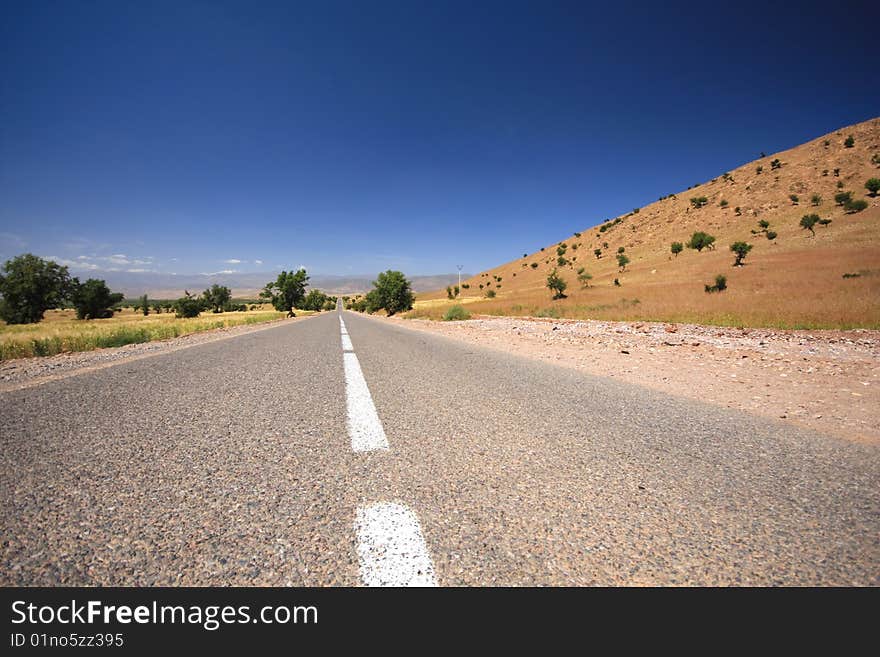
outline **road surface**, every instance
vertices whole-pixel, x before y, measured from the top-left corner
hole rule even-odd
[[[880,584],[880,450],[535,361],[467,345],[349,312],[333,313],[0,394],[2,528],[2,585],[414,585]]]

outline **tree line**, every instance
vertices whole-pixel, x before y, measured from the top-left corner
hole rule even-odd
[[[46,311],[54,308],[71,307],[75,309],[77,319],[84,320],[108,318],[123,308],[124,295],[110,290],[104,280],[91,278],[81,283],[78,278],[71,276],[67,267],[28,253],[17,256],[5,262],[0,273],[0,318],[8,324],[27,324],[41,321]],[[319,311],[336,309],[337,298],[316,289],[305,292],[309,278],[304,268],[293,272],[282,271],[275,280],[268,283],[260,294],[260,298],[271,303],[275,309],[295,316],[294,309]],[[145,293],[133,305],[134,309],[147,315],[152,312],[173,311],[178,318],[198,317],[202,312],[216,313],[248,310],[247,304],[234,302],[229,287],[214,284],[200,295],[194,295],[185,290],[184,296],[174,301],[151,301]]]

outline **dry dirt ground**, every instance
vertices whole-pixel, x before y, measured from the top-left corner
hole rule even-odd
[[[674,394],[777,419],[848,440],[880,444],[880,331],[864,330],[840,331],[789,331],[655,323],[486,317],[467,321],[451,322],[389,318],[385,320],[419,330],[436,332],[452,338],[562,365],[600,376],[606,376]]]

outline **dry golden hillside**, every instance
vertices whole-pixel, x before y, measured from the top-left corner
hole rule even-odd
[[[459,300],[471,313],[659,321],[793,328],[831,328],[880,327],[880,195],[871,197],[864,185],[869,178],[880,178],[880,119],[843,128],[787,151],[772,154],[728,172],[720,172],[707,183],[674,194],[600,226],[585,228],[561,241],[463,281],[466,286]],[[444,290],[419,295],[411,316],[439,317],[451,303]],[[715,249],[698,251],[686,248],[676,257],[669,251],[672,241],[687,243],[696,230],[716,236]],[[853,199],[866,199],[868,209],[850,214],[833,199],[839,191],[851,191]],[[565,299],[554,300],[546,285],[548,274],[555,268],[568,285]],[[736,267],[729,246],[739,240],[754,245],[743,266]],[[799,226],[802,216],[814,213],[832,223],[815,226],[815,236]],[[719,274],[727,276],[727,290],[709,294],[704,289]],[[631,262],[620,272],[616,255],[621,246]],[[557,249],[564,244],[569,265],[557,266]],[[576,274],[582,267],[593,277],[584,288]],[[769,239],[757,222],[766,220],[776,239]],[[689,200],[706,196],[707,205],[696,209]],[[844,141],[852,134],[855,144],[848,148]],[[816,206],[810,201],[814,194],[822,198]],[[485,296],[490,289],[497,293],[494,299]],[[602,249],[602,256],[596,259],[594,249]]]

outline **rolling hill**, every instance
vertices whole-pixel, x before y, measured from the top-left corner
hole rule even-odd
[[[714,172],[712,180],[685,190],[671,190],[668,197],[591,227],[574,227],[578,231],[537,251],[466,279],[460,300],[472,313],[679,322],[789,328],[880,328],[880,196],[870,196],[865,184],[869,178],[880,178],[880,117],[838,130],[791,149],[766,156],[727,172]],[[410,316],[437,317],[450,305],[444,289],[420,295]],[[686,248],[678,255],[671,254],[671,242],[686,243],[697,230],[716,237],[713,247],[702,251]],[[555,268],[567,285],[566,298],[553,301],[546,279]],[[865,209],[855,212],[835,203],[835,195],[843,190],[868,203]],[[733,267],[735,258],[728,246],[740,240],[753,245],[741,267]],[[801,217],[814,213],[831,223],[814,225],[815,235],[800,226]],[[727,290],[711,294],[704,290],[720,274],[727,278]],[[620,248],[630,261],[622,271],[618,264],[617,255]],[[577,278],[582,267],[592,277],[584,287]]]

